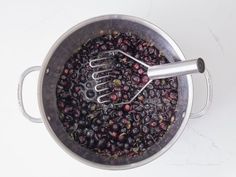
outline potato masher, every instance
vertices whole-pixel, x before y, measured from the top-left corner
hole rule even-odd
[[[113,78],[114,80],[113,75],[109,74],[113,69],[111,65],[115,55],[119,53],[122,54],[128,58],[140,64],[146,68],[147,70],[147,76],[149,77],[149,81],[128,101],[122,102],[123,101],[114,103],[115,105],[122,104],[128,104],[132,102],[146,87],[151,81],[158,79],[162,79],[177,76],[190,74],[197,73],[203,73],[205,70],[205,64],[203,59],[199,58],[185,61],[181,61],[165,64],[160,65],[150,66],[145,63],[126,53],[121,50],[110,50],[102,53],[102,57],[95,58],[90,60],[89,65],[91,68],[95,68],[97,69],[93,72],[92,77],[96,82],[94,88],[97,93],[101,93],[102,94],[97,97],[97,102],[102,104],[112,102],[108,99],[104,99],[106,98],[112,93],[110,92],[106,93],[104,92],[110,89],[106,86]],[[106,79],[105,81],[103,80]]]

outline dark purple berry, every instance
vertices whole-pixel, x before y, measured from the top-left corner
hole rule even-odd
[[[138,70],[138,74],[142,75],[144,72],[145,71],[141,68],[139,69]]]
[[[129,86],[126,85],[123,87],[124,91],[128,91],[129,90]]]
[[[114,94],[113,93],[110,97],[110,98],[114,103],[117,99],[117,96]]]
[[[143,132],[143,133],[147,134],[149,130],[147,126],[143,126],[142,130]]]
[[[127,103],[124,107],[124,111],[128,111],[127,112],[131,110],[131,106],[128,104]]]
[[[136,62],[133,66],[134,69],[137,70],[140,68],[139,64],[137,63]]]
[[[142,78],[142,81],[144,84],[148,82],[149,81],[149,77],[146,75],[145,74]]]
[[[95,96],[95,94],[93,90],[88,90],[86,93],[87,97],[90,98],[91,98]]]
[[[106,140],[103,138],[98,141],[98,145],[97,146],[101,149],[103,149],[104,148],[106,144]]]
[[[118,131],[119,129],[119,124],[113,124],[112,127],[113,131]]]
[[[139,129],[138,128],[134,128],[133,130],[132,128],[132,133],[133,135],[137,135],[139,133]]]
[[[126,137],[126,133],[122,133],[118,136],[118,140],[121,142],[124,142]]]

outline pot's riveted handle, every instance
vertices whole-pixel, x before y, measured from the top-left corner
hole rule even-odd
[[[39,71],[41,67],[39,66],[33,66],[27,69],[21,74],[20,79],[18,85],[18,94],[17,92],[19,106],[22,113],[26,118],[32,122],[37,123],[42,123],[42,119],[41,118],[37,118],[30,115],[26,112],[23,102],[22,95],[23,85],[25,77],[30,73],[35,71]]]
[[[204,106],[199,112],[193,113],[190,114],[190,118],[192,118],[192,119],[201,117],[206,114],[209,109],[210,106],[212,102],[213,92],[213,88],[211,76],[208,70],[206,69],[205,68],[204,76],[206,81],[207,87],[207,96],[206,101]]]

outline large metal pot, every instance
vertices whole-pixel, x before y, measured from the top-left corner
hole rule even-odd
[[[191,112],[193,100],[193,88],[191,75],[177,77],[179,85],[178,90],[179,97],[177,107],[176,120],[169,130],[160,141],[152,146],[142,157],[130,158],[122,158],[118,160],[108,160],[81,146],[74,142],[65,131],[58,117],[58,114],[56,100],[56,85],[65,63],[74,51],[80,47],[86,41],[99,35],[99,31],[109,32],[111,30],[117,30],[121,32],[125,32],[130,31],[147,40],[152,40],[157,48],[162,51],[169,61],[173,62],[182,60],[186,60],[180,49],[170,37],[158,27],[142,19],[124,15],[107,15],[90,19],[78,24],[69,30],[59,38],[51,48],[46,57],[41,67],[39,66],[31,67],[22,74],[19,84],[18,91],[18,98],[20,107],[24,116],[33,122],[37,122],[38,123],[43,121],[47,129],[54,139],[68,154],[85,163],[97,167],[107,169],[127,169],[143,165],[158,157],[170,148],[178,138],[183,131],[190,117],[200,117],[206,112],[210,104],[212,96],[209,73],[206,70],[205,75],[207,86],[207,97],[205,106],[199,113],[193,114]],[[22,86],[25,76],[31,72],[36,70],[40,70],[40,74],[38,84],[38,102],[42,118],[42,119],[31,117],[24,109],[22,98]]]

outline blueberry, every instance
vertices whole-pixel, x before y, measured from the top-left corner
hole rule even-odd
[[[101,149],[105,148],[106,144],[106,140],[103,138],[99,140],[97,146],[99,146],[97,147]]]
[[[118,136],[118,140],[121,142],[124,142],[126,137],[126,133],[122,133]]]
[[[113,94],[110,96],[110,99],[113,101],[111,102],[115,102],[117,99],[117,95]]]
[[[132,133],[133,135],[137,135],[139,133],[139,129],[138,128],[134,128],[133,130],[132,128]]]
[[[92,90],[88,90],[86,93],[87,97],[90,98],[94,97],[95,96],[95,92]]]
[[[128,104],[127,103],[124,107],[124,111],[128,111],[127,112],[131,110],[131,106]]]
[[[86,135],[88,138],[92,138],[94,135],[94,131],[92,130],[88,130],[90,131],[87,131]]]
[[[143,133],[147,134],[149,130],[147,126],[144,125],[142,129]]]
[[[114,131],[118,131],[119,129],[119,124],[114,124],[113,123],[112,128]]]
[[[86,124],[84,120],[79,120],[78,123],[79,126],[84,127]]]

